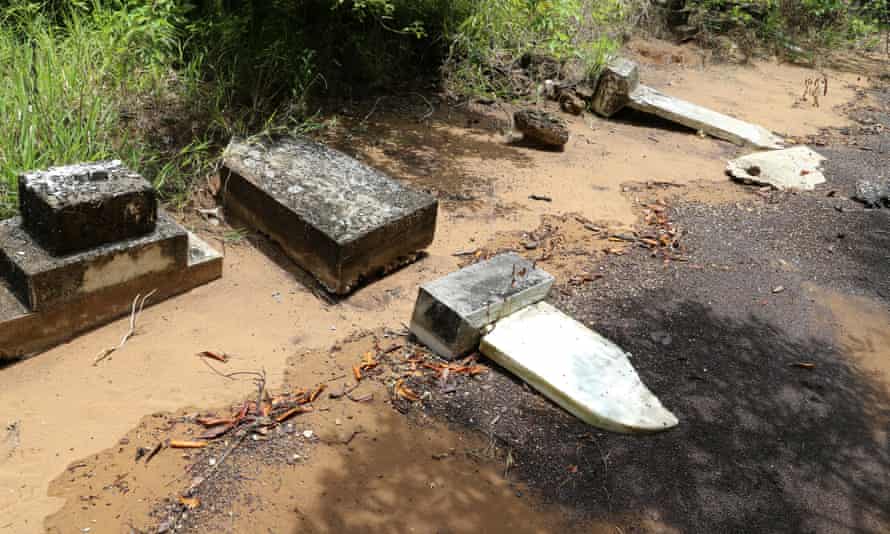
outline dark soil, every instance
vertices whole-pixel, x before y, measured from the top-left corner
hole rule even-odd
[[[553,303],[628,350],[643,380],[681,420],[679,428],[657,435],[627,436],[598,431],[573,418],[501,370],[462,385],[454,394],[436,395],[428,407],[449,420],[491,435],[516,460],[513,475],[551,501],[566,505],[578,519],[605,519],[620,522],[625,533],[654,530],[653,523],[687,532],[885,532],[890,524],[890,447],[887,440],[890,390],[852,365],[816,318],[817,305],[805,289],[813,285],[871,298],[890,307],[890,210],[867,210],[850,199],[858,179],[871,179],[890,168],[890,95],[883,95],[883,107],[852,115],[870,127],[829,132],[833,145],[816,148],[829,158],[826,183],[813,193],[768,193],[738,204],[710,205],[676,201],[671,204],[671,221],[686,232],[682,239],[689,261],[665,263],[639,247],[622,256],[610,256],[599,268],[606,277],[581,287],[565,285],[553,292]],[[796,362],[814,362],[812,371],[794,366]]]

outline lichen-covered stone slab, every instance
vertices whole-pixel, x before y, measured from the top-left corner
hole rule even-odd
[[[166,215],[161,215],[153,232],[147,235],[99,246],[84,252],[58,257],[52,254],[23,229],[20,218],[16,217],[0,222],[0,274],[13,291],[32,312],[60,306],[83,295],[121,284],[150,273],[169,273],[187,267],[189,251],[187,232]]]
[[[639,86],[639,71],[637,63],[625,58],[616,58],[607,65],[601,74],[590,106],[594,112],[604,117],[610,117],[626,106],[630,99],[630,94]]]
[[[754,153],[729,161],[725,171],[735,180],[763,185],[768,185],[780,190],[814,190],[816,185],[824,183],[826,179],[821,170],[821,165],[827,159],[807,146],[797,146],[787,149]]]
[[[23,174],[19,178],[19,201],[23,227],[36,238],[45,249],[55,256],[87,250],[92,247],[147,234],[154,230],[157,218],[157,201],[155,191],[149,182],[116,160],[55,167]]]
[[[514,253],[506,253],[469,266],[420,287],[410,326],[410,330],[421,342],[446,359],[455,359],[477,349],[483,328],[508,315],[546,298],[554,280],[552,276]]]
[[[678,420],[643,383],[631,363],[629,355],[616,345],[550,305],[542,302],[523,309],[495,323],[493,330],[482,338],[480,348],[483,354],[523,380],[557,404],[588,424],[607,430],[625,433],[652,432],[665,430],[677,426]]]
[[[248,140],[233,138],[224,153],[223,200],[227,209],[274,239],[295,262],[314,276],[330,291],[337,294],[347,294],[364,279],[378,275],[406,262],[432,242],[436,225],[437,201],[431,196],[404,186],[380,172],[341,152],[303,138],[285,137],[276,139]]]
[[[665,119],[704,133],[716,138],[725,140],[741,146],[751,146],[762,149],[778,149],[783,147],[783,140],[762,126],[745,122],[689,102],[663,94],[650,87],[639,85],[630,95],[628,106],[642,112],[650,113]]]

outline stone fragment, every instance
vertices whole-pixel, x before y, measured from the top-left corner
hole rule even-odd
[[[23,229],[20,218],[16,217],[0,222],[0,273],[11,289],[31,311],[40,311],[106,288],[122,284],[145,274],[177,271],[187,266],[189,251],[187,232],[166,216],[162,214],[153,233],[96,247],[86,251],[59,257],[53,255]]]
[[[881,208],[883,206],[890,207],[890,179],[861,180],[856,183],[856,191],[853,198],[870,208]]]
[[[411,332],[423,343],[444,358],[455,359],[477,349],[481,330],[486,326],[524,307],[545,299],[554,281],[552,276],[514,253],[505,253],[482,262],[471,265],[437,280],[423,284],[420,288],[410,326]]]
[[[616,58],[609,63],[600,75],[598,83],[591,105],[592,111],[604,117],[610,117],[622,109],[629,103],[630,95],[639,85],[639,70],[636,63],[626,58]]]
[[[560,107],[564,112],[576,115],[582,114],[585,108],[585,104],[583,100],[577,96],[571,91],[563,91],[560,96]]]
[[[276,241],[294,261],[318,279],[327,290],[337,294],[347,294],[364,279],[385,273],[413,259],[417,253],[432,242],[436,225],[437,201],[428,194],[407,188],[378,171],[341,152],[303,138],[285,137],[277,139],[247,140],[233,137],[223,156],[223,200],[226,208]]]
[[[568,142],[569,136],[568,126],[562,120],[549,113],[535,110],[519,110],[514,115],[514,124],[517,130],[523,134],[526,139],[543,145],[555,147],[562,147]]]
[[[787,149],[754,153],[729,161],[725,171],[735,180],[762,185],[768,185],[780,190],[792,189],[805,190],[813,190],[815,186],[826,181],[820,167],[826,158],[806,146],[798,146]]]
[[[748,145],[763,149],[775,149],[782,148],[783,140],[765,128],[714,111],[664,94],[641,84],[630,95],[628,106],[640,111],[652,114],[723,140],[742,146]]]
[[[655,432],[665,430],[678,425],[678,420],[641,381],[629,359],[630,355],[608,340],[546,303],[542,302],[523,309],[496,323],[491,332],[481,338],[480,352],[531,385],[541,393],[586,423],[607,430],[625,433]]]
[[[123,165],[121,161],[113,160],[56,167],[22,174],[19,178],[19,201],[23,227],[51,254],[60,255],[83,251],[96,246],[147,234],[154,230],[157,217],[157,203],[155,191],[149,182]]]

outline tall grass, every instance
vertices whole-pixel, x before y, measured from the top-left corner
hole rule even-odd
[[[31,5],[23,4],[5,10],[0,23],[0,116],[5,121],[0,133],[0,215],[7,216],[16,209],[16,176],[22,171],[81,161],[115,158],[124,160],[135,168],[150,158],[146,147],[127,125],[121,112],[142,96],[159,90],[163,83],[163,71],[144,46],[135,46],[136,33],[126,19],[97,5],[91,11],[73,10],[58,15],[57,19]]]

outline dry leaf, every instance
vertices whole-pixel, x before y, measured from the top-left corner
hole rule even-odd
[[[228,354],[211,351],[203,351],[199,353],[198,352],[198,356],[203,357],[210,358],[218,361],[223,363],[227,363],[228,359]]]
[[[199,498],[195,497],[188,497],[180,496],[179,502],[184,505],[190,510],[197,508],[200,504]]]
[[[354,377],[356,381],[360,381],[362,378],[362,374],[361,370],[359,366],[353,366],[352,370],[353,370]]]
[[[311,407],[299,406],[286,411],[275,418],[276,422],[280,423],[294,416],[299,414],[308,413],[313,411]]]
[[[314,402],[319,395],[327,388],[327,384],[320,384],[309,396],[308,402]]]
[[[236,426],[234,421],[227,424],[219,424],[212,427],[208,428],[205,432],[198,436],[199,439],[213,439],[217,438],[221,436]]]
[[[205,418],[197,418],[196,422],[206,427],[216,426],[218,425],[235,423],[233,422],[237,421],[233,418],[207,417]]]
[[[174,448],[203,448],[207,446],[209,442],[203,441],[174,440],[169,441],[169,447]]]

